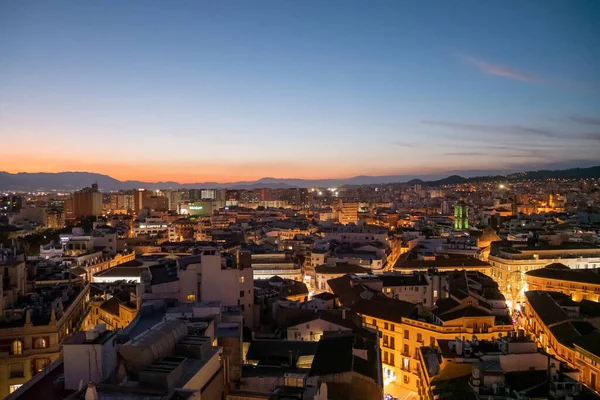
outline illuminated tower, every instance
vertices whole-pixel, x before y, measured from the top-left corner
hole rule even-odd
[[[465,202],[461,197],[454,207],[454,226],[455,230],[465,230],[469,228],[468,217],[468,206],[466,202]]]

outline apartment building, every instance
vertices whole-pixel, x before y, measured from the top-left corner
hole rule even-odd
[[[449,297],[437,301],[435,307],[427,307],[409,302],[390,298],[366,284],[353,283],[351,277],[347,276],[331,280],[329,284],[344,306],[361,316],[365,327],[374,328],[381,332],[381,343],[385,393],[395,397],[408,391],[418,392],[419,380],[418,364],[420,347],[427,345],[435,346],[438,340],[452,340],[456,337],[476,335],[481,338],[490,340],[513,330],[513,326],[507,314],[506,306],[502,307],[503,300],[497,286],[490,278],[475,272],[458,271],[455,276],[450,277]]]
[[[538,346],[548,353],[580,372],[580,381],[596,393],[600,393],[600,333],[596,327],[600,318],[600,307],[598,303],[587,300],[583,300],[579,302],[573,301],[568,295],[558,292],[536,291],[527,291],[525,295],[526,301],[525,313],[521,323],[525,330],[534,337]]]
[[[567,242],[559,245],[548,245],[532,246],[526,245],[500,246],[492,249],[488,258],[491,268],[490,276],[498,283],[502,292],[506,295],[509,306],[513,309],[525,300],[523,293],[526,289],[527,278],[525,274],[530,271],[539,269],[554,263],[560,263],[572,269],[600,268],[600,247],[592,244]]]
[[[1,257],[0,262],[0,277],[3,283],[0,325],[0,397],[4,398],[19,388],[60,356],[61,345],[65,337],[78,329],[86,311],[89,286],[82,282],[68,283],[57,283],[57,281],[37,281],[33,289],[26,284],[26,271],[24,259]]]
[[[542,268],[526,272],[525,277],[528,291],[554,291],[564,293],[570,296],[573,300],[578,301],[583,300],[600,301],[600,268],[590,269],[572,269],[561,263],[553,263]]]
[[[253,277],[249,253],[243,252],[227,255],[222,255],[217,248],[205,248],[196,255],[181,258],[174,260],[167,260],[152,266],[146,271],[142,272],[140,293],[144,300],[162,299],[191,304],[202,301],[220,301],[224,307],[240,307],[246,326],[254,327],[254,292]]]

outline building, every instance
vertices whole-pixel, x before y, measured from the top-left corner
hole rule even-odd
[[[137,216],[140,212],[145,206],[146,200],[150,197],[151,193],[145,189],[137,189],[134,193],[133,210]]]
[[[284,279],[290,279],[298,281],[302,281],[302,271],[301,266],[296,263],[291,257],[290,253],[282,252],[278,253],[252,254],[251,257],[251,262],[254,279],[268,279],[277,276]]]
[[[600,389],[599,375],[600,350],[598,346],[600,338],[600,333],[592,323],[596,324],[600,317],[600,308],[598,303],[585,300],[578,302],[573,301],[568,295],[558,292],[534,291],[526,291],[525,296],[526,300],[524,314],[520,322],[527,332],[534,337],[538,346],[561,361],[580,372],[579,380],[590,389],[598,393]]]
[[[348,274],[361,275],[361,274],[365,276],[365,278],[370,277],[376,278],[369,274],[370,270],[355,264],[343,263],[337,263],[333,265],[326,264],[315,267],[315,281],[316,289],[321,292],[332,292],[332,288],[328,285],[330,280],[344,276]]]
[[[461,198],[454,206],[454,230],[465,230],[469,229],[468,206],[466,202]]]
[[[361,329],[360,318],[356,321],[347,316],[347,310],[339,310],[339,312],[335,312],[331,310],[324,310],[317,313],[310,313],[302,314],[291,321],[287,327],[287,339],[297,341],[319,341],[323,335],[327,332],[355,331]]]
[[[98,189],[98,184],[94,183],[91,187],[85,188],[73,193],[72,196],[72,208],[74,217],[94,216],[98,216],[102,215],[102,195]]]
[[[215,248],[207,248],[200,251],[198,255],[184,257],[174,260],[168,260],[152,266],[141,275],[141,297],[146,300],[162,299],[171,300],[181,303],[189,303],[219,301],[226,307],[240,307],[245,323],[248,327],[254,327],[254,290],[252,270],[249,253],[241,252],[231,255],[223,255]]]
[[[600,268],[600,246],[586,243],[576,243],[568,242],[558,245],[502,245],[492,248],[488,260],[491,266],[491,275],[498,283],[501,290],[506,296],[510,307],[515,308],[524,301],[524,293],[527,289],[526,285],[527,279],[525,274],[529,271],[540,269],[550,264],[559,263],[576,270],[581,269]]]
[[[144,208],[148,208],[152,211],[169,211],[169,201],[167,197],[163,196],[148,196],[144,199],[143,206]]]
[[[385,387],[384,392],[396,398],[411,391],[418,392],[419,381],[418,352],[421,346],[435,346],[438,340],[452,340],[457,336],[478,334],[482,339],[493,339],[514,329],[507,312],[505,304],[496,284],[490,278],[476,272],[458,271],[449,277],[449,297],[438,299],[434,307],[427,307],[409,302],[386,297],[377,286],[372,287],[370,282],[357,284],[349,275],[331,280],[328,283],[343,305],[362,317],[364,326],[381,331],[381,341],[383,369]]]
[[[374,242],[378,242],[382,244],[386,247],[390,247],[387,228],[378,226],[359,227],[357,226],[346,226],[337,224],[331,227],[325,227],[321,230],[324,238],[327,242],[335,241],[339,243],[358,244],[368,244]]]
[[[554,291],[564,293],[570,296],[575,301],[588,300],[600,302],[600,268],[592,269],[572,269],[561,263],[554,263],[548,265],[543,268],[529,271],[525,273],[526,284],[529,291]]]
[[[457,337],[453,340],[439,340],[437,346],[421,346],[418,356],[420,376],[418,395],[422,400],[431,400],[443,398],[480,399],[534,399],[538,398],[561,399],[571,396],[576,397],[581,393],[581,384],[577,381],[578,373],[562,363],[558,359],[538,351],[536,344],[522,332],[509,332],[509,336],[491,340],[480,340],[475,334],[469,339]]]
[[[0,196],[0,214],[4,214],[15,213],[19,212],[22,206],[22,200],[21,196],[15,195]]]
[[[380,400],[382,396],[383,381],[381,371],[381,362],[378,341],[375,333],[362,329],[359,333],[349,331],[327,332],[317,341],[263,340],[252,340],[245,357],[239,389],[231,391],[225,399],[232,400],[255,400],[259,399],[280,400],[294,399],[311,400]]]
[[[358,203],[354,202],[343,202],[342,204],[341,211],[339,215],[339,222],[344,225],[352,224],[356,225],[358,222]]]
[[[116,398],[125,399],[222,399],[231,378],[235,379],[235,364],[241,365],[241,358],[237,361],[231,343],[226,340],[237,334],[239,343],[241,329],[224,314],[204,313],[208,308],[198,307],[199,314],[173,319],[164,310],[141,320],[119,334],[106,328],[105,324],[99,324],[93,329],[73,335],[64,345],[63,358],[49,365],[47,373],[29,383],[9,397],[10,400],[46,399],[51,400],[65,399],[80,400]]]
[[[0,396],[4,398],[16,390],[54,361],[59,358],[63,339],[78,329],[86,311],[89,286],[81,282],[69,283],[68,279],[58,283],[56,280],[46,281],[37,280],[32,290],[26,284],[26,272],[24,259],[8,258],[4,256],[0,261],[0,270],[4,284],[2,295],[2,305],[0,327],[0,386]]]
[[[120,328],[125,328],[133,321],[137,314],[138,310],[138,301],[135,286],[123,290],[119,290],[120,284],[114,285],[103,285],[99,287],[97,283],[91,285],[91,294],[90,309],[88,314],[82,325],[82,330],[88,330],[92,329],[99,324],[104,324],[110,330],[116,330]],[[113,286],[115,290],[109,290]]]

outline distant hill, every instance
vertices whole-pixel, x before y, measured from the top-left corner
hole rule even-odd
[[[419,184],[431,187],[476,182],[511,181],[533,179],[573,179],[600,178],[600,166],[585,168],[577,168],[562,170],[543,170],[518,173],[513,173],[506,175],[494,175],[467,177],[456,175],[445,177],[433,175],[412,176],[406,175],[380,176],[358,176],[346,179],[322,179],[316,180],[277,178],[268,177],[253,181],[230,182],[226,183],[209,182],[184,184],[169,181],[165,182],[120,181],[107,175],[87,172],[33,173],[19,173],[13,174],[0,171],[0,190],[36,191],[53,190],[73,191],[90,185],[96,181],[102,190],[122,190],[138,188],[156,189],[207,188],[252,189],[260,188],[335,187],[354,185],[370,185],[394,183],[403,183],[411,185]]]

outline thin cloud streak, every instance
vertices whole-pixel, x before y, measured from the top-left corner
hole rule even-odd
[[[521,135],[536,136],[551,137],[553,138],[562,136],[557,132],[549,129],[541,128],[537,128],[515,125],[485,125],[479,124],[459,123],[442,121],[428,120],[422,120],[421,123],[429,125],[448,128],[458,130],[496,135],[503,134],[516,135],[523,136]]]
[[[580,123],[580,124],[596,126],[600,126],[600,118],[591,117],[583,116],[571,116],[569,119],[574,122]]]
[[[461,55],[461,58],[467,63],[472,66],[489,75],[498,76],[518,81],[534,84],[540,84],[545,82],[541,77],[526,73],[509,67],[494,63],[475,57],[468,55]]]
[[[394,141],[390,144],[396,145],[395,146],[411,148],[415,148],[417,146],[414,144],[401,141]]]

